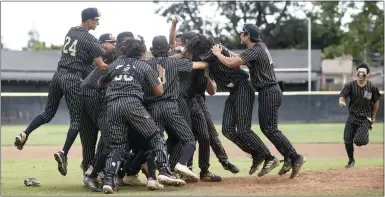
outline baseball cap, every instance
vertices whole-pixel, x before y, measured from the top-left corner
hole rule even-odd
[[[101,18],[101,14],[99,10],[96,8],[87,8],[83,10],[81,14],[82,20],[83,21],[89,20],[92,19],[99,19]]]
[[[185,44],[194,37],[198,35],[194,32],[190,31],[191,32],[186,32],[182,34],[181,39],[181,41],[184,45]]]
[[[99,37],[99,42],[116,42],[116,39],[111,35],[113,34],[107,33],[103,34]]]
[[[123,42],[125,38],[134,38],[134,36],[132,32],[122,32],[118,34],[117,37],[117,42]]]
[[[258,27],[256,25],[252,24],[245,24],[244,26],[243,24],[242,31],[241,29],[240,33],[245,33],[250,35],[250,37],[255,38],[260,38],[260,31]]]
[[[153,38],[152,44],[152,48],[157,49],[164,49],[169,48],[169,44],[166,37],[161,35],[162,36],[157,36]]]

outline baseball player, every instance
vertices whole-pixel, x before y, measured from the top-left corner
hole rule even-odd
[[[144,136],[148,144],[151,160],[154,162],[149,162],[149,167],[154,166],[150,169],[158,168],[159,172],[158,178],[160,182],[176,185],[185,184],[185,182],[172,176],[169,168],[165,143],[160,131],[153,119],[143,106],[143,88],[145,83],[149,83],[154,94],[160,97],[163,93],[163,87],[158,78],[158,73],[153,69],[144,61],[140,59],[145,57],[146,52],[146,48],[143,40],[132,39],[126,41],[120,50],[122,55],[109,66],[108,72],[100,81],[101,87],[110,82],[106,92],[108,128],[106,143],[110,152],[107,156],[103,189],[104,193],[113,193],[117,188],[115,178],[119,169],[123,154],[128,150],[128,134],[127,129],[131,127]],[[156,181],[155,170],[150,172],[151,179],[148,179],[147,187],[151,189],[156,189],[160,185]]]
[[[22,149],[32,131],[33,131],[43,124],[50,122],[55,115],[62,97],[64,96],[69,110],[70,120],[70,126],[63,149],[54,154],[55,159],[58,163],[58,170],[64,177],[67,173],[67,155],[73,143],[76,138],[81,126],[81,101],[80,88],[81,80],[86,77],[86,71],[93,61],[95,61],[98,68],[102,70],[107,70],[107,65],[103,62],[102,55],[104,54],[104,50],[98,41],[93,35],[89,33],[89,30],[94,30],[99,24],[99,19],[101,15],[98,9],[94,8],[88,8],[83,10],[81,14],[82,22],[80,26],[72,27],[65,36],[65,42],[62,51],[61,59],[58,63],[58,67],[52,79],[48,94],[48,100],[44,112],[36,117],[30,124],[25,131],[16,136],[14,145],[20,150]]]
[[[251,84],[248,80],[249,76],[245,71],[239,68],[228,68],[218,60],[212,52],[211,49],[215,44],[213,40],[203,35],[199,35],[193,38],[186,44],[186,49],[189,54],[197,54],[202,61],[209,61],[209,69],[210,77],[215,80],[219,89],[230,91],[230,94],[225,103],[225,107],[223,115],[222,125],[222,134],[247,153],[253,156],[253,163],[248,174],[253,174],[258,168],[261,163],[265,160],[265,164],[258,176],[263,176],[279,165],[279,160],[272,155],[266,145],[262,141],[251,129],[252,108],[254,103],[255,95],[254,90]],[[225,49],[221,51],[226,57],[230,57],[230,52]]]
[[[282,91],[278,84],[274,71],[273,61],[267,48],[260,38],[260,33],[258,27],[253,24],[245,24],[240,34],[241,42],[248,48],[238,56],[230,57],[225,57],[221,52],[221,46],[217,45],[213,47],[212,51],[217,58],[225,65],[232,69],[239,69],[239,66],[243,65],[247,65],[250,73],[251,82],[255,90],[259,92],[258,101],[259,105],[258,110],[258,114],[260,129],[269,140],[273,143],[276,148],[284,157],[286,162],[284,164],[279,174],[286,174],[292,167],[292,173],[290,178],[294,178],[299,172],[306,159],[305,157],[297,153],[294,147],[284,134],[278,129],[278,111],[282,101]],[[278,166],[280,161],[276,160],[273,160],[269,162],[265,162],[264,167],[267,165]],[[260,171],[259,176],[264,175]]]
[[[88,170],[84,173],[87,178],[83,180],[84,185],[90,187],[91,189],[95,189],[95,183],[98,175],[103,169],[105,164],[106,150],[104,150],[104,146],[105,134],[108,130],[106,120],[106,105],[105,98],[104,89],[99,88],[98,83],[99,79],[106,73],[96,69],[92,73],[88,75],[86,79],[82,83],[82,88],[87,94],[84,99],[90,103],[85,105],[88,105],[89,111],[94,113],[89,113],[97,123],[95,123],[99,129],[103,131],[100,137],[97,152]],[[117,35],[117,43],[113,37],[111,38],[110,34],[104,34],[99,38],[104,45],[109,53],[106,57],[105,62],[108,63],[112,63],[117,57],[116,51],[118,51],[124,42],[128,39],[134,37],[131,32],[123,32]],[[125,176],[124,172],[122,177],[121,175],[117,180],[118,185],[144,185],[138,178],[137,173],[130,173]],[[137,155],[134,154],[129,156],[133,158],[140,157],[142,155]],[[116,42],[116,48],[112,47],[114,42]],[[88,134],[92,135],[95,133],[87,132]],[[91,137],[83,136],[86,139]],[[83,147],[88,146],[83,143]],[[126,162],[127,166],[131,162]],[[91,140],[87,140],[88,143]]]
[[[97,77],[92,77],[98,73],[102,74],[103,72],[95,68],[93,75],[88,75],[87,77],[81,84],[82,91],[83,111],[82,128],[80,132],[80,137],[82,145],[83,158],[82,165],[85,175],[89,175],[93,168],[92,163],[95,157],[95,153],[98,134],[98,130],[104,130],[101,128],[105,125],[102,121],[104,115],[101,116],[102,109],[105,108],[103,104],[103,100],[105,96],[104,91],[100,89],[97,85]],[[114,53],[116,40],[110,33],[106,33],[99,37],[99,41],[102,45],[106,52],[103,56],[104,62],[108,64],[112,62],[113,58],[112,57]],[[102,139],[99,142],[99,149],[102,148]]]
[[[365,63],[361,63],[357,68],[357,75],[358,79],[353,81],[346,84],[340,94],[339,99],[339,103],[340,107],[346,107],[346,98],[349,98],[349,116],[348,116],[344,131],[344,139],[346,151],[349,159],[348,163],[344,168],[352,168],[355,166],[354,151],[354,147],[353,142],[357,146],[363,146],[369,144],[369,129],[371,129],[373,124],[376,120],[376,116],[379,106],[379,102],[381,95],[377,87],[369,81],[367,80],[367,76],[370,71],[369,66]]]
[[[199,70],[195,71],[193,86],[188,90],[188,94],[193,97],[193,109],[197,108],[199,110],[193,110],[193,112],[201,111],[204,114],[201,120],[195,115],[194,121],[193,125],[197,125],[205,123],[208,126],[198,126],[194,129],[207,128],[208,135],[210,140],[210,145],[225,170],[228,170],[233,173],[238,173],[239,169],[228,161],[228,157],[226,153],[220,140],[214,124],[211,119],[211,115],[207,106],[205,102],[205,94],[206,90],[210,95],[214,95],[216,92],[216,85],[215,81],[210,78],[208,68],[203,71]],[[193,32],[184,32],[181,37],[181,46],[185,46],[189,40],[198,35]],[[190,162],[192,165],[192,160]]]
[[[178,143],[174,149],[179,151],[172,151],[170,157],[170,163],[171,167],[175,172],[195,180],[200,179],[186,166],[188,161],[195,151],[195,139],[190,127],[180,112],[178,104],[179,86],[179,73],[186,72],[191,72],[192,70],[203,69],[207,67],[207,63],[203,62],[194,62],[187,60],[168,58],[169,49],[169,45],[165,36],[157,36],[153,38],[151,51],[154,58],[147,60],[154,70],[158,69],[160,79],[164,85],[165,93],[161,96],[157,96],[152,93],[150,88],[145,88],[145,101],[148,110],[161,130],[162,132],[166,127],[167,129],[168,136],[170,136],[178,138]]]

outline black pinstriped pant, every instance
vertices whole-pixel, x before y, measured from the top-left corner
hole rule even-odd
[[[222,131],[223,135],[234,143],[245,152],[251,154],[252,156],[264,158],[270,152],[266,145],[262,141],[251,129],[252,111],[254,103],[255,97],[255,92],[252,86],[249,81],[245,80],[240,82],[230,90],[230,94],[226,101],[223,114],[222,127]]]
[[[45,123],[50,122],[54,117],[58,109],[60,102],[61,98],[64,96],[69,111],[70,121],[70,126],[69,130],[78,131],[80,130],[81,122],[81,103],[80,86],[83,75],[82,73],[77,71],[61,68],[59,68],[57,72],[55,72],[50,85],[48,95],[48,100],[44,111],[41,115]]]
[[[162,100],[149,104],[147,108],[149,112],[162,132],[166,129],[168,136],[175,139],[179,139],[177,144],[170,153],[169,160],[171,169],[173,169],[178,161],[181,154],[181,150],[185,147],[185,144],[189,144],[195,147],[195,138],[190,127],[181,112],[180,113],[179,104],[177,100]]]
[[[107,103],[107,121],[109,130],[106,134],[106,145],[109,151],[113,151],[122,154],[129,151],[128,143],[129,133],[129,128],[132,128],[145,138],[148,143],[149,149],[155,153],[156,161],[164,164],[168,164],[167,158],[165,153],[166,149],[165,142],[163,138],[155,138],[162,141],[156,141],[152,140],[156,136],[161,133],[154,120],[146,110],[143,105],[139,98],[133,97],[121,97]]]
[[[212,120],[212,117],[208,107],[205,102],[204,94],[196,97],[198,104],[201,108],[204,115],[204,119],[206,122],[208,132],[210,140],[210,145],[217,158],[219,159],[219,162],[224,162],[228,161],[228,157],[224,148],[219,138],[219,136],[214,124]]]
[[[82,145],[83,159],[82,165],[84,170],[85,170],[96,161],[97,155],[99,155],[103,148],[103,144],[101,138],[99,141],[97,151],[98,149],[98,153],[96,156],[95,154],[98,132],[105,125],[105,121],[102,120],[105,119],[105,113],[102,112],[105,111],[105,105],[103,105],[103,101],[105,97],[104,91],[98,89],[82,88],[83,115],[82,118],[82,128],[80,131],[80,137]]]
[[[371,127],[371,123],[369,120],[365,119],[362,119],[364,120],[354,123],[347,121],[344,130],[344,140],[345,144],[350,144],[354,142],[357,146],[363,146],[368,144],[369,142],[369,130]]]
[[[272,143],[281,154],[286,158],[296,158],[297,154],[295,149],[287,138],[278,128],[278,115],[279,109],[281,105],[283,96],[282,92],[278,84],[274,84],[276,85],[269,86],[261,89],[258,94],[258,101],[259,105],[258,110],[258,116],[260,128],[264,134]]]
[[[208,170],[210,166],[210,137],[208,132],[207,125],[205,120],[205,116],[196,98],[194,97],[190,98],[186,98],[180,95],[179,102],[180,110],[186,121],[190,126],[195,137],[199,144],[199,162],[198,160],[199,168],[203,171]],[[192,166],[192,157],[187,166]],[[176,150],[179,151],[181,150]]]

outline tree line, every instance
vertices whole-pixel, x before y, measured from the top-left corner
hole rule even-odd
[[[158,4],[158,8],[155,13],[170,20],[175,13],[180,16],[183,20],[179,30],[183,32],[193,30],[203,33],[205,28],[205,32],[230,49],[241,49],[244,47],[240,44],[239,33],[242,24],[249,23],[255,24],[261,28],[261,34],[264,41],[270,49],[307,49],[308,43],[308,22],[307,18],[311,18],[311,43],[312,49],[321,49],[323,53],[323,58],[331,59],[347,55],[363,59],[372,59],[372,56],[377,56],[384,53],[384,13],[382,1],[348,2],[343,1],[309,2],[276,1],[272,2],[262,1],[224,1],[212,2],[184,1],[171,4],[155,1],[154,3]],[[207,18],[201,11],[203,7],[210,5],[216,13],[227,21],[220,21],[215,18]],[[350,16],[350,21],[343,25],[343,19]],[[302,13],[305,17],[299,18],[297,13]],[[206,17],[205,26],[203,19]]]

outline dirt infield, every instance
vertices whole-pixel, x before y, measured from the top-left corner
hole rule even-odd
[[[276,175],[267,176],[259,178],[254,177],[230,178],[226,179],[221,183],[211,183],[199,182],[195,184],[186,185],[187,187],[191,187],[199,189],[209,188],[214,189],[226,194],[231,195],[241,194],[244,195],[287,195],[304,194],[311,195],[320,194],[326,192],[331,194],[336,193],[342,194],[353,190],[356,191],[370,191],[383,188],[384,184],[384,178],[383,167],[377,167],[373,168],[359,168],[347,170],[333,170],[301,173],[296,179],[289,179],[288,176],[283,177]]]
[[[189,184],[185,187],[196,190],[204,191],[217,192],[218,194],[235,195],[297,195],[301,194],[310,195],[321,194],[326,192],[332,195],[339,195],[349,191],[365,191],[382,190],[384,183],[383,167],[376,167],[374,168],[360,168],[348,170],[334,170],[307,172],[303,172],[294,180],[289,179],[287,175],[281,176],[275,175],[271,175],[259,178],[253,176],[238,178],[227,178],[221,183],[211,183],[199,182],[195,184]],[[16,159],[49,158],[53,158],[53,153],[61,149],[61,146],[25,146],[22,152],[11,146],[2,146],[2,159]],[[296,150],[309,158],[337,158],[346,157],[345,149],[343,144],[295,144]],[[384,153],[383,148],[383,144],[371,144],[367,146],[354,149],[356,158],[383,158]],[[226,144],[225,149],[230,157],[240,157],[247,156],[239,148],[232,144]],[[73,146],[69,155],[70,158],[81,158],[81,146]],[[276,149],[271,145],[268,146],[274,155],[279,155]]]
[[[17,150],[14,146],[1,146],[1,158],[4,159],[37,158],[52,158],[54,153],[62,148],[62,146],[30,146],[26,145],[22,151]],[[296,144],[295,146],[298,152],[310,158],[332,158],[345,157],[346,155],[345,149],[343,144]],[[366,146],[358,148],[355,148],[355,156],[363,158],[383,158],[384,154],[384,144],[370,144]],[[233,144],[226,144],[225,148],[229,156],[232,157],[246,156],[246,154],[241,150]],[[82,153],[81,150],[81,146],[76,145],[72,147],[68,157],[75,158],[80,158]],[[268,146],[274,155],[279,155],[278,151],[271,145]]]

